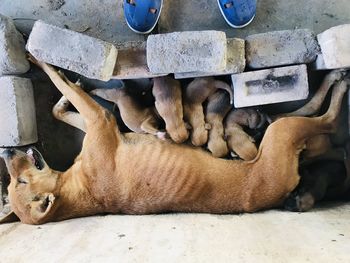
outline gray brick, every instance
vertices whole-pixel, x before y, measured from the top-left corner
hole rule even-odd
[[[293,66],[263,70],[235,74],[231,76],[234,90],[234,104],[236,108],[251,106],[268,104],[306,99],[309,92],[308,85],[307,70],[306,65],[299,65],[297,66]]]
[[[298,30],[293,30],[277,31],[253,35],[246,37],[246,53],[247,65],[251,68],[257,69],[288,65],[309,63],[314,61],[319,51],[319,47],[315,35],[310,30],[304,29],[300,29]]]
[[[346,24],[342,25],[336,26],[325,31],[317,36],[321,48],[324,64],[324,68],[322,64],[318,65],[317,69],[328,69],[345,68],[350,67],[350,24]]]
[[[27,48],[33,55],[37,59],[62,68],[73,71],[92,79],[109,80],[112,76],[117,57],[117,49],[111,44],[95,38],[79,33],[67,29],[63,29],[56,26],[50,25],[42,21],[37,21],[34,25],[27,44]]]
[[[220,71],[212,72],[196,72],[178,73],[174,74],[176,79],[190,78],[210,76],[229,75],[243,72],[245,68],[245,40],[236,38],[232,38],[227,40],[227,64],[225,69]]]
[[[30,67],[28,60],[26,59],[25,48],[25,44],[24,40],[22,36],[16,29],[13,21],[9,18],[0,14],[0,75],[19,74],[24,73],[28,71]]]
[[[197,71],[214,72],[224,70],[226,67],[227,54],[226,33],[219,31],[189,31],[185,32],[179,32],[164,34],[150,35],[147,40],[147,63],[151,72],[154,73],[179,73]]]
[[[118,50],[118,57],[112,78],[117,79],[129,79],[150,78],[167,75],[165,74],[152,74],[149,70],[147,65],[146,50],[146,42],[136,42],[129,47]]]
[[[0,129],[0,146],[19,146],[34,143],[37,141],[37,131],[35,109],[33,90],[30,79],[22,78],[11,76],[0,77],[0,118],[1,122]]]

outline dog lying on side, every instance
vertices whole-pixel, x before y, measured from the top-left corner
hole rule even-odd
[[[347,80],[341,80],[334,87],[331,101],[328,111],[322,116],[313,118],[297,117],[281,118],[269,126],[261,143],[256,157],[253,161],[227,160],[215,158],[201,149],[159,140],[152,135],[131,133],[121,134],[116,126],[116,121],[110,113],[100,106],[78,86],[69,84],[57,72],[52,66],[31,59],[46,72],[56,86],[78,111],[83,120],[86,133],[81,152],[70,169],[64,172],[60,172],[50,169],[39,152],[31,149],[26,153],[13,149],[7,149],[2,153],[12,180],[8,188],[10,201],[13,212],[1,222],[13,220],[15,215],[24,223],[36,224],[104,213],[145,214],[167,212],[190,212],[223,213],[252,212],[280,205],[299,182],[298,166],[300,153],[305,146],[306,140],[319,134],[332,133],[336,130],[336,122],[342,99],[347,89]]]

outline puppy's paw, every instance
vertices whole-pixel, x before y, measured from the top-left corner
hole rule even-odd
[[[287,210],[295,212],[304,212],[308,211],[312,209],[315,203],[315,199],[312,195],[311,193],[307,192],[303,193],[293,192],[286,200],[284,204],[284,208]]]
[[[160,131],[156,133],[157,138],[161,140],[167,140],[167,133],[165,132],[160,132]]]
[[[69,107],[70,103],[66,97],[64,96],[62,96],[58,102],[54,106],[52,111],[54,116],[57,118],[62,114],[66,112],[68,107]]]

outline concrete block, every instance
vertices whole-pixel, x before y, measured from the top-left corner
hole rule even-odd
[[[312,63],[310,68],[313,70],[328,70],[328,69],[325,64],[323,57],[323,55],[321,54],[319,54],[314,62]]]
[[[298,30],[291,30],[277,31],[253,35],[246,37],[246,53],[247,65],[251,68],[257,69],[273,67],[285,65],[301,64],[313,62],[320,51],[315,35],[310,30],[304,29],[300,29]]]
[[[32,84],[29,79],[11,76],[0,77],[0,118],[1,122],[0,129],[0,147],[19,146],[35,143],[37,140],[37,132],[35,108]]]
[[[37,59],[62,68],[73,71],[89,78],[103,80],[105,81],[110,79],[113,73],[117,57],[117,49],[111,44],[101,40],[79,33],[67,29],[63,29],[56,26],[50,25],[42,21],[36,21],[28,40],[27,47],[28,51]]]
[[[167,75],[165,74],[152,74],[149,69],[147,65],[146,50],[146,42],[138,42],[133,45],[127,48],[121,49],[118,50],[118,56],[115,67],[112,79],[131,79],[150,78]]]
[[[300,65],[296,66],[293,66],[248,72],[232,75],[232,80],[234,92],[234,104],[236,108],[251,106],[268,104],[306,99],[309,93],[307,73],[306,65]]]
[[[225,69],[220,71],[212,72],[195,72],[179,73],[175,73],[175,78],[177,79],[190,78],[210,76],[229,75],[243,72],[245,68],[245,41],[242,39],[235,38],[227,39],[227,64]]]
[[[227,52],[227,46],[226,33],[219,31],[188,31],[186,32],[179,32],[164,34],[150,35],[147,40],[147,63],[149,68],[152,73],[179,73],[196,71],[213,72],[224,70],[226,68]]]
[[[0,14],[0,75],[16,74],[20,74],[24,73],[28,71],[30,67],[28,60],[26,59],[25,48],[25,44],[24,40],[22,36],[16,29],[13,21],[9,18]]]
[[[317,36],[318,41],[321,48],[324,64],[325,68],[319,67],[321,69],[328,69],[345,68],[350,67],[350,24],[346,24],[342,25],[336,26],[325,31]]]

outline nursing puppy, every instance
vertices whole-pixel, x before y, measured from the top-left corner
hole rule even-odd
[[[152,79],[154,83],[152,91],[153,95],[155,98],[155,106],[160,116],[165,122],[166,126],[166,130],[169,135],[173,141],[177,143],[181,143],[187,140],[189,135],[184,123],[183,118],[182,94],[181,90],[180,81],[175,80],[168,76],[160,77]]]
[[[207,104],[205,117],[206,123],[210,125],[208,143],[207,147],[214,157],[223,157],[228,155],[229,150],[226,142],[224,136],[225,138],[224,131],[223,120],[232,107],[229,98],[225,91],[219,90],[208,98],[208,104]]]
[[[145,214],[167,212],[191,212],[224,213],[251,212],[280,205],[299,182],[298,167],[298,159],[307,139],[318,134],[331,133],[336,130],[336,121],[342,99],[347,89],[347,81],[342,81],[335,85],[330,106],[327,112],[322,116],[313,118],[295,117],[283,118],[270,125],[265,134],[255,159],[251,162],[226,160],[213,157],[203,150],[159,140],[152,135],[131,133],[122,135],[116,127],[116,122],[113,116],[94,101],[80,87],[68,85],[57,73],[55,69],[44,63],[33,60],[47,73],[56,86],[81,114],[86,128],[86,133],[81,152],[70,169],[64,172],[51,170],[38,152],[30,149],[27,154],[13,149],[8,149],[2,152],[11,177],[11,182],[8,188],[10,201],[13,212],[5,221],[12,220],[15,213],[23,223],[37,224],[102,213]]]
[[[118,88],[114,89],[96,89],[90,92],[92,94],[114,103],[118,106],[122,120],[129,129],[136,133],[148,133],[156,136],[161,139],[165,139],[165,132],[159,130],[158,126],[160,121],[156,113],[152,107],[144,107],[139,104],[133,97],[128,94],[125,88]],[[60,105],[57,107],[61,109]]]
[[[184,117],[185,121],[192,127],[191,134],[191,141],[193,145],[197,146],[201,146],[207,143],[208,139],[208,132],[209,126],[206,126],[204,113],[202,104],[206,101],[208,97],[214,93],[217,89],[221,89],[227,91],[230,96],[230,104],[234,103],[233,102],[233,93],[231,87],[223,81],[218,81],[211,77],[205,77],[201,78],[197,78],[190,83],[185,90],[183,97]]]

